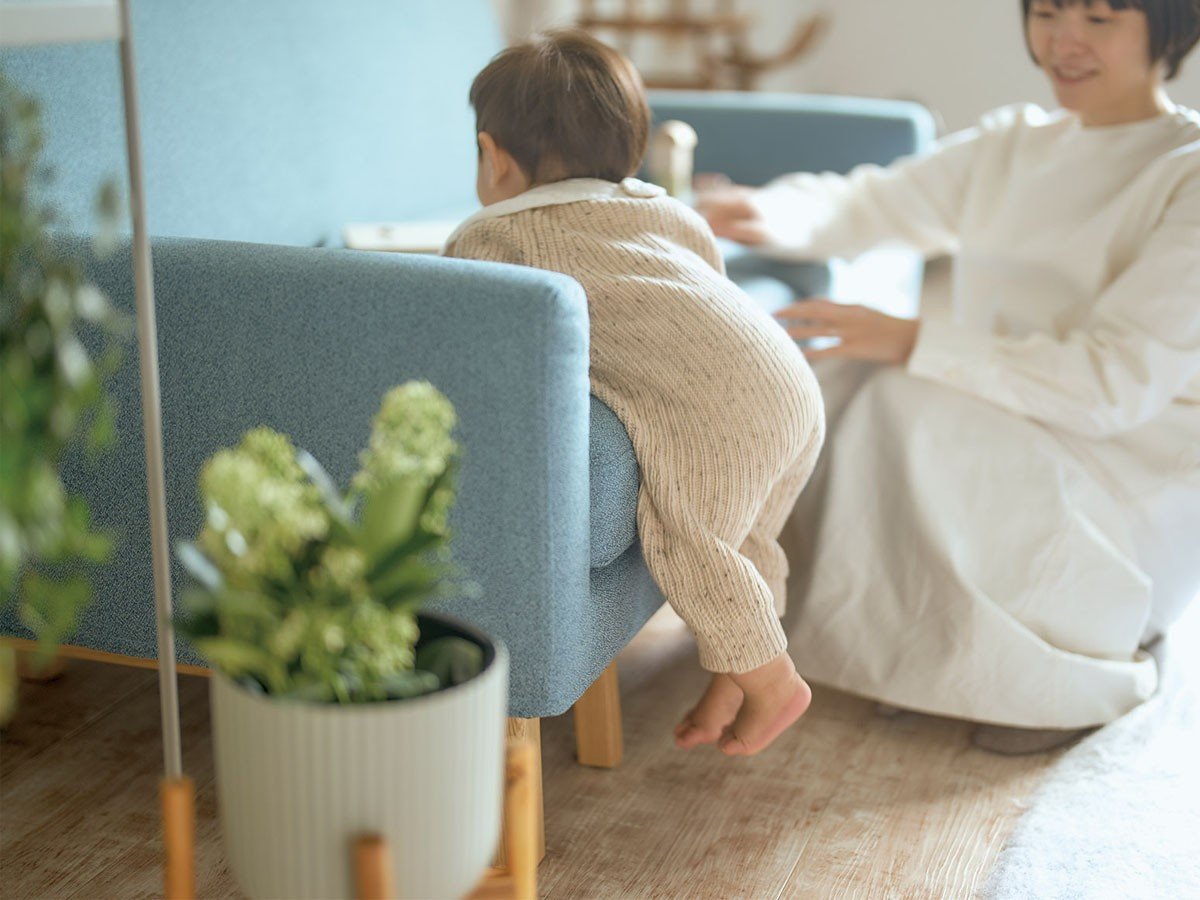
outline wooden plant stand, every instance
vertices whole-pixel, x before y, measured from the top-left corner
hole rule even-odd
[[[506,850],[506,868],[489,868],[474,891],[468,895],[469,900],[536,900],[538,852],[535,773],[537,748],[531,741],[513,738],[508,742],[505,772],[505,787],[502,840]],[[367,834],[358,838],[354,847],[354,864],[356,879],[356,897],[360,900],[394,900],[396,892],[389,849],[386,840],[378,834]]]

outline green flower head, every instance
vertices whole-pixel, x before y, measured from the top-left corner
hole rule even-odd
[[[364,492],[372,490],[397,477],[417,474],[429,483],[443,474],[457,456],[458,445],[451,435],[458,421],[453,406],[443,394],[427,382],[410,382],[394,388],[385,395],[379,411],[373,420],[372,432],[367,449],[360,456],[361,471],[354,477],[353,488]]]
[[[368,600],[370,592],[366,579],[367,563],[365,555],[361,550],[355,547],[333,545],[325,547],[321,552],[319,564],[313,567],[309,573],[310,586],[321,595],[327,596],[337,601],[349,603]]]
[[[201,470],[200,487],[208,516],[196,546],[183,545],[179,557],[200,586],[192,593],[190,636],[201,653],[233,678],[253,678],[271,694],[315,702],[363,702],[416,696],[437,688],[440,676],[431,669],[416,669],[417,607],[441,595],[456,575],[448,556],[446,520],[455,498],[453,472],[459,448],[452,435],[457,419],[448,399],[428,383],[414,382],[393,389],[384,397],[352,487],[360,496],[346,498],[315,459],[296,450],[288,438],[263,427],[247,433],[237,447],[217,452]],[[363,500],[355,515],[353,499]]]
[[[325,537],[330,523],[317,491],[297,464],[295,450],[288,438],[263,427],[247,433],[238,447],[217,452],[202,469],[200,485],[208,516],[198,544],[233,584],[250,585],[261,579],[287,580],[294,571],[293,561],[306,543]]]

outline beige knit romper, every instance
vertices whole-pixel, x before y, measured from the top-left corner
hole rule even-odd
[[[630,178],[618,184],[594,179],[573,179],[534,188],[512,199],[488,206],[462,224],[447,243],[444,255],[519,264],[567,274],[580,282],[588,298],[591,329],[590,379],[593,393],[611,408],[628,430],[641,471],[637,526],[647,567],[669,602],[697,637],[701,664],[710,671],[741,673],[765,664],[787,647],[778,617],[786,595],[787,561],[776,540],[815,464],[825,432],[819,387],[802,355],[781,327],[724,276],[723,262],[710,229],[698,214],[653,186]]]

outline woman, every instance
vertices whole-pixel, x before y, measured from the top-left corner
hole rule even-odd
[[[1040,749],[1117,718],[1153,694],[1157,665],[1141,648],[1163,632],[1200,586],[1200,115],[1173,105],[1163,88],[1200,37],[1200,0],[1022,0],[1029,49],[1064,109],[1049,114],[1029,105],[997,111],[975,129],[946,138],[930,155],[840,176],[790,175],[758,191],[729,187],[703,194],[699,205],[717,233],[793,259],[852,255],[882,241],[902,241],[928,254],[955,253],[954,298],[949,316],[911,321],[819,300],[797,303],[780,315],[795,338],[837,337],[838,345],[811,353],[825,392],[829,425],[826,457],[790,522],[788,542],[795,572],[810,571],[807,587],[797,580],[792,647],[803,675],[894,705],[1009,727],[978,729],[976,742],[1008,753]]]

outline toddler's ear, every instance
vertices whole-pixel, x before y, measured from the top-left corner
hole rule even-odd
[[[505,163],[508,156],[499,146],[488,132],[481,132],[476,136],[480,162],[497,178],[503,177],[506,167]]]
[[[516,159],[498,143],[489,133],[480,131],[476,137],[480,151],[477,178],[477,190],[484,205],[516,196],[529,188],[531,183]]]

